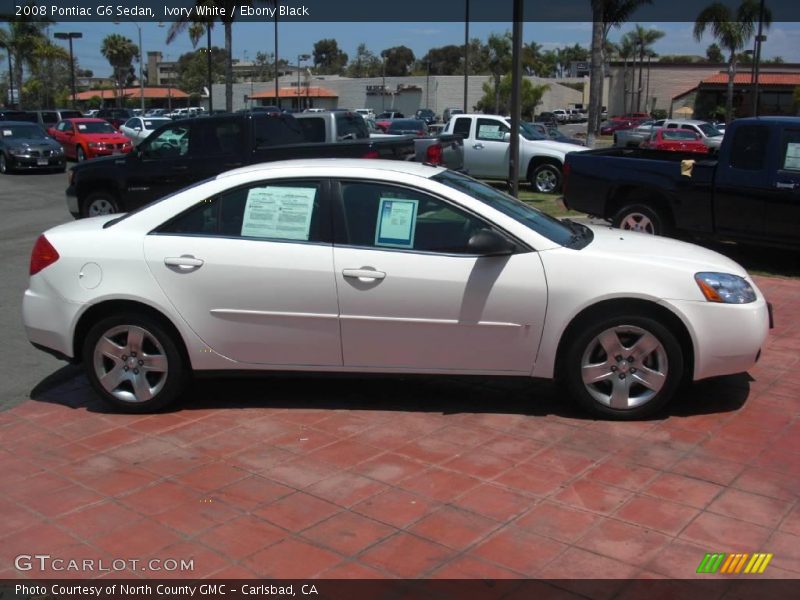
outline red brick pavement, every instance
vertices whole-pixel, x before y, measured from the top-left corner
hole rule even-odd
[[[194,559],[193,577],[552,577],[691,577],[705,552],[775,552],[765,576],[800,578],[800,306],[800,282],[761,277],[758,282],[775,307],[776,323],[759,364],[746,375],[695,384],[661,419],[634,423],[592,421],[571,407],[553,386],[521,381],[392,378],[364,379],[269,378],[244,381],[210,381],[197,385],[192,398],[174,412],[149,416],[110,415],[93,396],[82,377],[36,391],[34,399],[0,414],[0,577],[58,576],[68,573],[13,570],[14,556],[41,552],[64,558]],[[124,576],[158,577],[160,572],[124,572]]]

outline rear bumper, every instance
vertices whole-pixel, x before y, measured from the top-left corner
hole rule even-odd
[[[84,305],[77,303],[68,302],[57,295],[47,285],[40,282],[33,283],[25,292],[22,305],[23,322],[28,340],[36,347],[62,359],[70,361],[74,359],[73,336],[73,329],[78,316]]]

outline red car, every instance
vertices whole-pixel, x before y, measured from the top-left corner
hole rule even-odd
[[[641,144],[642,148],[670,151],[674,151],[691,152],[701,154],[709,154],[709,147],[704,144],[698,134],[692,131],[679,129],[660,129],[653,132],[650,138]]]
[[[638,125],[638,121],[625,120],[614,118],[612,118],[600,127],[600,135],[613,135],[614,132],[625,129],[630,129]]]
[[[62,145],[66,158],[81,161],[99,156],[130,153],[133,148],[131,140],[119,132],[106,120],[97,118],[77,118],[60,121],[55,127],[48,128],[49,134]]]

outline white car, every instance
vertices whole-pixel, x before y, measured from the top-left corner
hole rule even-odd
[[[365,108],[357,108],[354,112],[361,115],[365,120],[371,119],[374,120],[376,116],[375,112],[371,109]]]
[[[180,396],[191,374],[225,371],[308,371],[496,375],[560,379],[581,404],[600,416],[629,419],[652,414],[672,398],[681,381],[742,372],[754,365],[769,330],[768,304],[742,267],[714,251],[674,240],[556,220],[475,179],[437,167],[401,161],[319,159],[268,163],[229,171],[128,214],[90,218],[55,227],[39,237],[32,252],[29,285],[23,300],[23,320],[31,343],[55,355],[82,363],[97,394],[120,408],[141,413],[162,407]]]
[[[130,138],[135,146],[145,139],[156,129],[167,123],[172,123],[171,119],[164,117],[133,117],[120,126],[120,132]]]

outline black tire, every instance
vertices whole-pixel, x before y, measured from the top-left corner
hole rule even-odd
[[[99,191],[89,194],[86,198],[82,200],[80,206],[81,212],[81,216],[85,218],[90,217],[120,212],[119,204],[117,198],[113,193],[105,191]]]
[[[555,165],[548,163],[544,163],[531,170],[529,181],[534,190],[539,193],[556,193],[560,190],[562,182],[562,174],[560,169]]]
[[[77,145],[76,150],[76,162],[82,162],[86,160],[86,156],[84,151],[82,147]]]
[[[0,174],[11,174],[12,170],[4,153],[0,153]]]
[[[655,235],[667,235],[670,230],[666,216],[660,210],[655,208],[648,204],[638,203],[633,203],[622,206],[612,218],[612,226],[625,230],[638,231]]]
[[[642,314],[610,314],[592,320],[590,324],[580,327],[564,347],[562,378],[572,398],[593,415],[618,420],[634,420],[648,417],[660,411],[672,398],[684,379],[684,359],[680,344],[670,329],[655,318]],[[610,330],[621,345],[620,354],[610,357],[598,339],[601,334],[607,335]],[[636,342],[652,343],[653,337],[660,345],[650,352],[638,357]],[[593,366],[598,377],[604,378],[594,383],[584,383],[584,365],[587,365],[587,378],[591,375],[589,369]],[[615,390],[628,389],[618,397],[627,396],[626,406],[613,406]],[[657,386],[644,385],[641,381],[655,382]]]
[[[82,357],[87,376],[96,393],[108,404],[125,412],[136,413],[145,413],[157,411],[174,402],[184,390],[188,382],[189,370],[176,340],[160,322],[145,314],[133,312],[107,317],[96,323],[89,331],[85,339],[82,351]],[[112,339],[120,350],[120,356],[114,357],[98,350],[98,346],[104,338]],[[119,380],[110,389],[101,382],[101,375],[119,373]],[[128,332],[141,330],[143,342],[138,345]],[[145,387],[134,388],[134,381],[143,382],[150,397],[137,392]],[[158,369],[166,361],[165,372]],[[148,364],[156,367],[150,371],[146,368]]]

